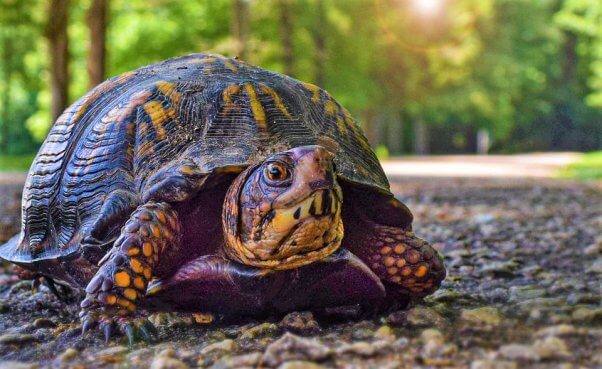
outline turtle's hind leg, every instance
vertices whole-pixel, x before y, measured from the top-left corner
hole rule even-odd
[[[136,317],[138,301],[145,296],[147,286],[154,274],[160,259],[168,250],[173,251],[179,246],[180,223],[176,213],[168,204],[150,202],[138,207],[127,221],[113,247],[100,262],[100,268],[86,287],[86,297],[81,304],[82,332],[86,331],[98,322],[105,334],[106,341],[110,338],[112,327],[116,324],[121,331],[126,334],[131,344],[135,335],[147,339],[151,337],[154,331],[147,321]]]
[[[435,291],[440,285],[446,274],[442,256],[427,242],[417,237],[411,230],[400,227],[383,225],[367,219],[356,218],[354,222],[346,226],[348,240],[342,244],[351,250],[365,262],[384,283],[387,291],[387,296],[397,300],[392,302],[406,302],[412,299],[425,297]]]

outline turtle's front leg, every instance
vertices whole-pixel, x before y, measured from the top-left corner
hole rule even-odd
[[[136,333],[148,339],[154,330],[145,319],[137,318],[137,301],[145,296],[147,286],[160,259],[168,251],[178,247],[179,243],[180,225],[176,213],[168,204],[151,202],[140,206],[135,210],[121,231],[121,235],[115,242],[113,247],[100,262],[101,267],[86,288],[86,297],[82,302],[80,315],[83,333],[98,323],[105,334],[106,341],[110,338],[112,328],[115,324],[132,342]]]

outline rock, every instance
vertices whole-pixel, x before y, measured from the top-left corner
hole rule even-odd
[[[470,369],[517,369],[518,367],[517,363],[513,361],[491,360],[475,360],[470,364]]]
[[[531,299],[542,297],[546,295],[545,289],[528,286],[511,286],[509,290],[510,296],[510,302],[518,302]]]
[[[374,336],[374,330],[375,326],[372,322],[368,321],[363,321],[353,325],[352,332],[352,338],[355,340],[368,340]]]
[[[586,270],[587,273],[598,274],[602,274],[602,258],[600,257],[598,257]]]
[[[318,333],[320,331],[320,327],[318,323],[314,318],[314,315],[310,312],[293,312],[286,315],[279,324],[280,327],[285,330],[296,334],[303,335],[310,335]]]
[[[203,355],[206,355],[215,352],[220,352],[229,353],[235,350],[236,348],[236,344],[234,340],[230,339],[227,339],[222,341],[211,344],[210,344],[202,349],[200,353]]]
[[[589,256],[593,256],[600,255],[602,254],[602,239],[601,239],[594,243],[595,244],[590,245],[584,249],[584,253]]]
[[[154,357],[150,366],[150,369],[188,369],[190,368],[187,364],[175,357],[175,351],[172,349],[165,349],[158,354]]]
[[[67,348],[63,353],[58,356],[58,360],[61,362],[66,363],[76,358],[79,354],[79,353],[76,349],[72,348]]]
[[[378,339],[391,340],[391,341],[396,339],[395,335],[391,327],[387,325],[383,325],[377,329],[374,333],[374,338]]]
[[[557,336],[574,335],[578,333],[578,331],[576,327],[572,325],[566,324],[559,324],[561,325],[556,325],[543,328],[537,331],[535,335],[538,337],[553,336]]]
[[[244,369],[248,368],[251,369],[259,367],[263,354],[259,352],[255,352],[247,354],[234,356],[226,356],[215,362],[209,369]]]
[[[571,315],[572,320],[579,322],[587,323],[591,323],[595,322],[602,321],[602,308],[597,308],[581,307],[576,309],[575,309]]]
[[[264,323],[251,327],[243,331],[239,339],[245,340],[258,338],[272,336],[276,335],[278,332],[278,326],[273,323]]]
[[[395,326],[399,326],[401,325],[415,328],[426,327],[434,327],[442,329],[447,326],[448,323],[446,319],[434,310],[430,308],[422,306],[416,306],[407,311],[398,311],[391,314],[386,319],[388,323]]]
[[[453,344],[446,343],[443,334],[439,330],[433,329],[427,329],[421,332],[420,339],[422,341],[423,345],[421,352],[423,356],[428,358],[444,356],[454,354],[457,350],[457,346]]]
[[[110,347],[102,350],[93,355],[101,361],[105,363],[115,363],[120,362],[124,360],[124,354],[128,352],[128,348],[125,346],[113,346],[115,347]]]
[[[509,345],[504,345],[499,348],[499,352],[501,356],[507,359],[514,360],[523,360],[538,361],[540,358],[538,354],[534,351],[532,345],[520,344],[507,344]]]
[[[551,359],[566,358],[570,356],[570,353],[565,341],[562,339],[553,336],[549,336],[543,339],[536,340],[533,345],[533,349],[536,353],[541,359]]]
[[[269,366],[276,366],[283,362],[293,360],[300,360],[319,361],[324,360],[332,355],[332,350],[315,339],[311,339],[303,338],[287,332],[279,339],[269,345],[266,350],[262,359],[262,362]]]
[[[340,355],[345,354],[354,354],[365,357],[369,357],[384,353],[384,351],[388,350],[391,346],[391,342],[384,340],[378,340],[380,341],[368,342],[362,341],[358,342],[354,342],[350,344],[345,343],[336,349],[336,353]]]
[[[282,364],[277,368],[280,369],[324,369],[325,367],[321,365],[312,362],[306,361],[289,361]]]
[[[493,327],[498,327],[501,321],[501,317],[498,308],[489,306],[487,307],[481,307],[474,309],[466,309],[462,310],[459,320],[461,323],[466,325],[472,328]]]
[[[14,333],[7,333],[0,336],[0,344],[18,344],[16,345],[24,344],[30,342],[36,341],[38,340],[35,336],[30,334]]]
[[[36,369],[40,366],[36,363],[30,363],[14,361],[0,361],[0,369]]]
[[[34,319],[33,325],[34,327],[39,328],[49,328],[54,327],[57,325],[52,320],[45,318],[39,318],[35,320]]]

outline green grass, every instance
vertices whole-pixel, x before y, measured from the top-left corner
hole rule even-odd
[[[584,154],[582,158],[577,162],[571,164],[561,170],[560,176],[564,178],[569,178],[581,180],[602,180],[602,151],[597,151]]]
[[[0,171],[27,171],[29,168],[36,154],[24,154],[22,155],[0,155]]]

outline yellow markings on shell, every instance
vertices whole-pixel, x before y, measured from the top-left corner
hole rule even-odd
[[[325,113],[330,116],[333,116],[338,112],[338,108],[336,104],[331,100],[327,100],[324,104]]]
[[[215,57],[204,57],[202,58],[192,59],[188,62],[191,64],[206,63],[213,63],[217,61],[218,59]]]
[[[174,118],[174,112],[172,108],[165,109],[159,101],[153,100],[148,102],[144,105],[144,109],[149,116],[158,138],[160,139],[164,139],[166,135],[165,133],[164,126],[165,124]]]
[[[121,271],[114,274],[114,278],[115,284],[119,287],[128,287],[130,284],[130,277],[128,273],[124,271]]]
[[[174,83],[165,81],[161,81],[156,83],[157,88],[160,92],[166,96],[168,96],[173,102],[177,103],[181,101],[182,99],[182,94],[176,91],[175,92],[176,84]]]
[[[344,120],[339,116],[337,116],[337,124],[339,128],[339,130],[343,136],[347,136],[348,134],[348,130],[347,125],[346,125]]]
[[[150,268],[144,268],[144,277],[148,280],[150,280],[151,276],[152,276]]]
[[[236,67],[234,64],[231,60],[227,59],[224,59],[222,60],[225,67],[233,72],[237,73],[238,71],[237,65]]]
[[[266,121],[266,117],[264,109],[261,103],[258,98],[257,94],[254,88],[251,84],[247,83],[243,85],[243,87],[249,99],[253,116],[257,124],[262,131],[267,129]]]
[[[130,288],[126,288],[124,291],[124,295],[127,299],[131,300],[135,300],[137,297],[137,293],[135,289]]]
[[[130,261],[130,265],[132,270],[136,273],[138,274],[142,274],[143,272],[143,267],[141,263],[138,259],[134,258],[133,257]]]
[[[320,88],[317,86],[310,83],[303,83],[305,89],[312,93],[312,101],[316,103],[320,101]]]
[[[222,96],[224,103],[224,107],[226,111],[233,107],[233,97],[237,95],[240,91],[240,86],[237,84],[231,84],[233,85],[229,85],[223,90],[222,95]]]
[[[262,92],[272,97],[273,100],[276,107],[281,111],[283,115],[289,119],[291,119],[291,116],[286,107],[283,103],[280,97],[276,92],[276,91],[269,87],[263,84],[260,84],[259,87],[261,88]]]

